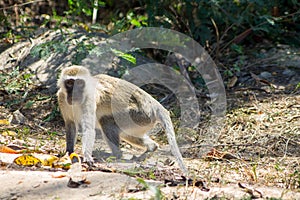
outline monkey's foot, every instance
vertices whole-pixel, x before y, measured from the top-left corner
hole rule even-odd
[[[134,156],[130,159],[133,161],[137,162],[141,162],[145,160],[146,160],[147,156],[148,155],[143,154],[142,155],[137,157],[138,156],[132,155]]]
[[[96,171],[98,169],[96,165],[95,165],[93,161],[88,161],[83,163],[85,167],[87,170],[88,171]]]
[[[144,153],[137,157],[138,156],[133,155],[132,159],[130,160],[140,162],[144,161],[149,157],[151,156],[151,152],[146,152]]]

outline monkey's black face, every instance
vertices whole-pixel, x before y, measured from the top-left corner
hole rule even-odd
[[[84,99],[84,97],[85,81],[82,79],[67,79],[66,81],[65,79],[64,85],[66,89],[67,93],[67,100],[68,104],[72,105],[73,104],[79,104],[83,103]]]

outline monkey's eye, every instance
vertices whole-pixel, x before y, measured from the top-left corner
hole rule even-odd
[[[75,82],[76,87],[83,88],[85,85],[85,81],[81,79],[77,79]]]
[[[72,88],[74,84],[75,80],[73,79],[69,79],[65,81],[65,84],[66,88]]]

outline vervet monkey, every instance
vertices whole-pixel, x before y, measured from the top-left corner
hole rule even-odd
[[[102,74],[96,76],[92,76],[87,68],[73,65],[62,70],[58,83],[59,91],[57,92],[59,107],[65,123],[66,133],[66,152],[73,153],[78,129],[81,127],[82,131],[82,149],[84,157],[84,161],[93,163],[92,152],[95,139],[95,129],[99,129],[103,132],[107,142],[112,151],[113,155],[120,159],[122,155],[119,145],[121,139],[133,145],[146,148],[146,152],[153,152],[158,148],[158,144],[147,135],[159,122],[165,130],[173,154],[176,158],[181,169],[187,174],[187,170],[177,144],[173,127],[168,111],[157,101],[147,93],[135,85],[127,81]]]

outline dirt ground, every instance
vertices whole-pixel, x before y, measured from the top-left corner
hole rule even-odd
[[[56,172],[18,171],[14,171],[8,170],[6,171],[0,171],[1,187],[0,199],[18,199],[22,200],[39,199],[46,199],[44,200],[56,199],[127,199],[131,198],[138,199],[152,199],[155,195],[155,191],[150,190],[134,192],[134,190],[140,187],[140,184],[133,178],[128,176],[115,173],[93,172],[87,172],[86,175],[91,184],[85,187],[75,188],[66,187],[69,179],[67,177],[61,178],[52,178],[52,174]],[[177,196],[180,199],[201,199],[217,197],[226,197],[226,199],[249,199],[250,195],[239,187],[238,185],[230,184],[223,185],[219,184],[211,188],[209,192],[203,191],[196,187],[187,187],[183,186],[173,187],[165,187],[161,188],[161,192],[169,199],[173,199]],[[300,199],[300,194],[283,189],[265,186],[256,185],[252,185],[253,188],[262,193],[264,198],[275,197],[279,200],[282,195],[284,199]],[[150,181],[149,185],[157,186],[161,183]],[[259,195],[259,193],[257,192],[253,195]],[[133,192],[128,192],[130,190]]]

